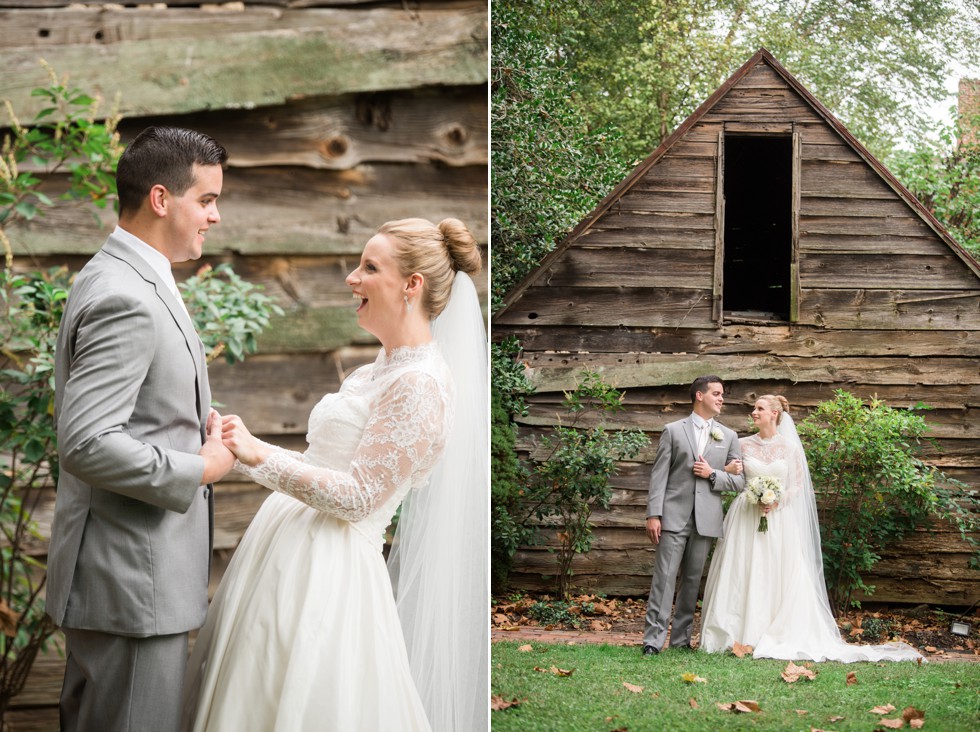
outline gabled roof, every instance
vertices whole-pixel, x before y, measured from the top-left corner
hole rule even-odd
[[[810,105],[813,109],[885,182],[952,250],[979,278],[980,265],[962,246],[957,243],[929,210],[874,156],[856,139],[834,115],[764,48],[760,48],[752,57],[719,87],[716,91],[619,184],[608,194],[532,272],[503,299],[504,306],[498,314],[505,312],[535,280],[539,272],[550,266],[577,239],[585,233],[646,175],[649,171],[679,140],[725,97],[732,88],[760,63],[767,64],[796,92]]]

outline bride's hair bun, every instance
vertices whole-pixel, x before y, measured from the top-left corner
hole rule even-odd
[[[480,250],[473,236],[463,222],[454,218],[446,218],[439,223],[438,227],[443,236],[445,245],[448,251],[454,271],[462,271],[472,276],[480,272],[482,265]]]
[[[410,218],[384,223],[377,232],[386,236],[392,241],[401,274],[406,277],[414,273],[422,275],[424,282],[420,305],[431,319],[437,317],[447,305],[456,271],[462,271],[473,276],[480,272],[482,265],[479,247],[467,227],[459,219],[446,218],[437,226],[428,220],[420,218]]]

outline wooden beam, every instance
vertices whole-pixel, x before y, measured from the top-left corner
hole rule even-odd
[[[29,95],[47,80],[36,59],[43,56],[59,74],[70,73],[70,84],[111,99],[120,93],[120,111],[127,116],[182,113],[211,109],[280,105],[294,98],[412,88],[430,85],[483,85],[488,80],[488,24],[485,4],[457,7],[430,5],[414,13],[401,8],[299,10],[249,6],[237,12],[211,12],[198,8],[135,9],[120,8],[0,11],[0,43],[5,69],[0,81],[0,98],[7,98],[25,123],[44,106],[44,100]]]

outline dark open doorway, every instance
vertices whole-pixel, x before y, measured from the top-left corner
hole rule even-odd
[[[726,313],[743,313],[748,316],[788,320],[790,311],[792,240],[792,138],[788,136],[774,137],[725,135],[724,174],[725,213],[724,230],[724,278],[723,305]]]

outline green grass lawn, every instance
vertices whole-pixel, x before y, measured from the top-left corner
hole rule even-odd
[[[980,731],[980,663],[904,663],[812,664],[817,678],[789,684],[780,677],[787,661],[740,659],[733,656],[670,649],[654,657],[642,657],[638,648],[585,644],[571,646],[533,643],[531,652],[519,652],[520,642],[499,642],[492,645],[492,694],[521,701],[521,705],[490,714],[494,732],[595,732],[619,730],[681,732],[711,730],[821,730],[873,732],[882,720],[900,718],[902,710],[910,706],[926,712],[922,729],[937,732]],[[741,700],[756,700],[762,709],[758,712],[737,714],[720,710],[715,704]],[[871,714],[872,707],[891,704],[897,709],[885,715]],[[707,681],[687,684],[681,676],[691,672]],[[570,676],[558,676],[549,669],[575,669]],[[845,680],[849,671],[856,673],[857,683],[849,686]],[[643,689],[637,693],[624,686],[624,682]]]

